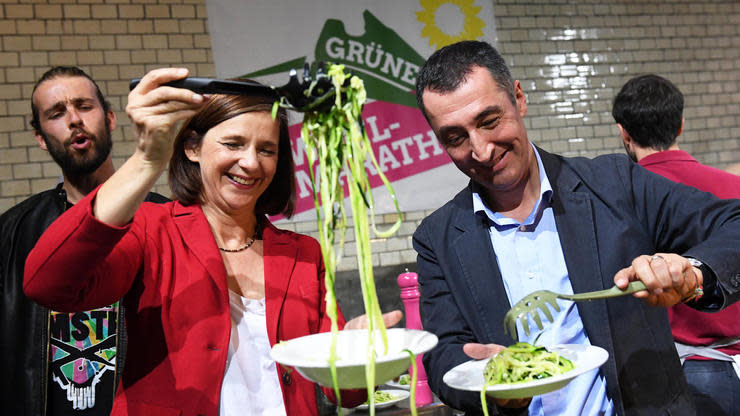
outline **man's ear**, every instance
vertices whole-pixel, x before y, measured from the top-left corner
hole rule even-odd
[[[106,115],[106,121],[108,124],[109,131],[111,132],[115,129],[116,125],[117,118],[115,113],[113,110],[109,110]]]
[[[624,127],[619,123],[617,123],[617,126],[620,132],[620,135],[625,146],[630,146],[632,142],[632,138],[631,137]]]
[[[527,112],[527,103],[526,96],[524,93],[519,80],[515,80],[514,84],[514,88],[515,98],[517,103],[517,107],[520,115],[520,117],[524,117]]]
[[[40,148],[46,151],[48,151],[48,149],[45,141],[42,135],[38,130],[34,129],[34,137],[38,144]]]
[[[681,125],[678,132],[676,136],[677,137],[681,135],[683,131],[685,119],[682,116]]]

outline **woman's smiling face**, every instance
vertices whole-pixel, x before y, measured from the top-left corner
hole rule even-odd
[[[273,120],[269,112],[255,111],[244,113],[224,121],[207,131],[197,148],[185,149],[188,159],[199,164],[203,186],[201,198],[202,204],[229,214],[236,213],[244,213],[245,208],[253,212],[258,199],[270,184],[276,172],[278,157],[279,125],[277,121]]]

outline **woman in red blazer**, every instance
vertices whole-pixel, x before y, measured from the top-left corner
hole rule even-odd
[[[97,308],[123,298],[128,334],[128,348],[124,372],[114,402],[112,415],[213,415],[246,412],[295,415],[317,415],[316,389],[312,382],[270,360],[267,350],[277,342],[330,329],[325,307],[324,269],[320,248],[315,239],[275,228],[265,215],[292,215],[295,196],[292,157],[285,110],[280,110],[276,121],[270,115],[272,103],[268,98],[218,95],[208,97],[161,85],[187,75],[187,70],[161,69],[150,72],[130,94],[127,111],[139,140],[134,153],[108,181],[71,209],[49,228],[28,258],[24,286],[27,296],[58,311],[70,311]],[[141,202],[169,162],[169,182],[176,201],[162,205]],[[359,404],[366,399],[365,391],[345,391],[341,401],[345,407]],[[280,387],[265,391],[259,387],[271,384]],[[173,141],[174,131],[180,123],[184,124]],[[330,388],[323,391],[333,399]],[[245,321],[257,323],[247,328]]]

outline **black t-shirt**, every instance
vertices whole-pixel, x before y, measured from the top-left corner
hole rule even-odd
[[[90,311],[70,313],[51,312],[50,323],[50,338],[48,388],[49,399],[47,413],[54,416],[98,416],[109,415],[112,407],[116,369],[117,321],[118,302],[110,306]]]

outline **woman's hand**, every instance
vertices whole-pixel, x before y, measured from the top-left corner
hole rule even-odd
[[[367,316],[364,314],[349,320],[344,327],[344,330],[359,329],[366,329],[368,326],[368,321]],[[386,328],[394,326],[399,323],[404,314],[399,310],[395,310],[390,312],[389,312],[382,315],[384,324]]]
[[[173,142],[178,126],[185,120],[194,115],[204,102],[204,97],[187,90],[161,85],[168,82],[186,77],[188,73],[187,69],[163,68],[154,70],[145,75],[137,86],[130,93],[126,111],[132,121],[134,131],[137,137],[137,146],[134,153],[100,188],[94,202],[93,210],[94,216],[104,223],[116,226],[122,226],[130,221],[150,190],[167,165],[173,152]]]
[[[132,122],[133,128],[137,138],[137,147],[136,152],[140,154],[142,160],[149,163],[153,166],[164,168],[170,160],[173,140],[181,123],[194,115],[204,102],[204,97],[189,90],[165,86],[163,84],[186,77],[189,71],[184,68],[160,68],[147,73],[129,95],[126,111]]]

